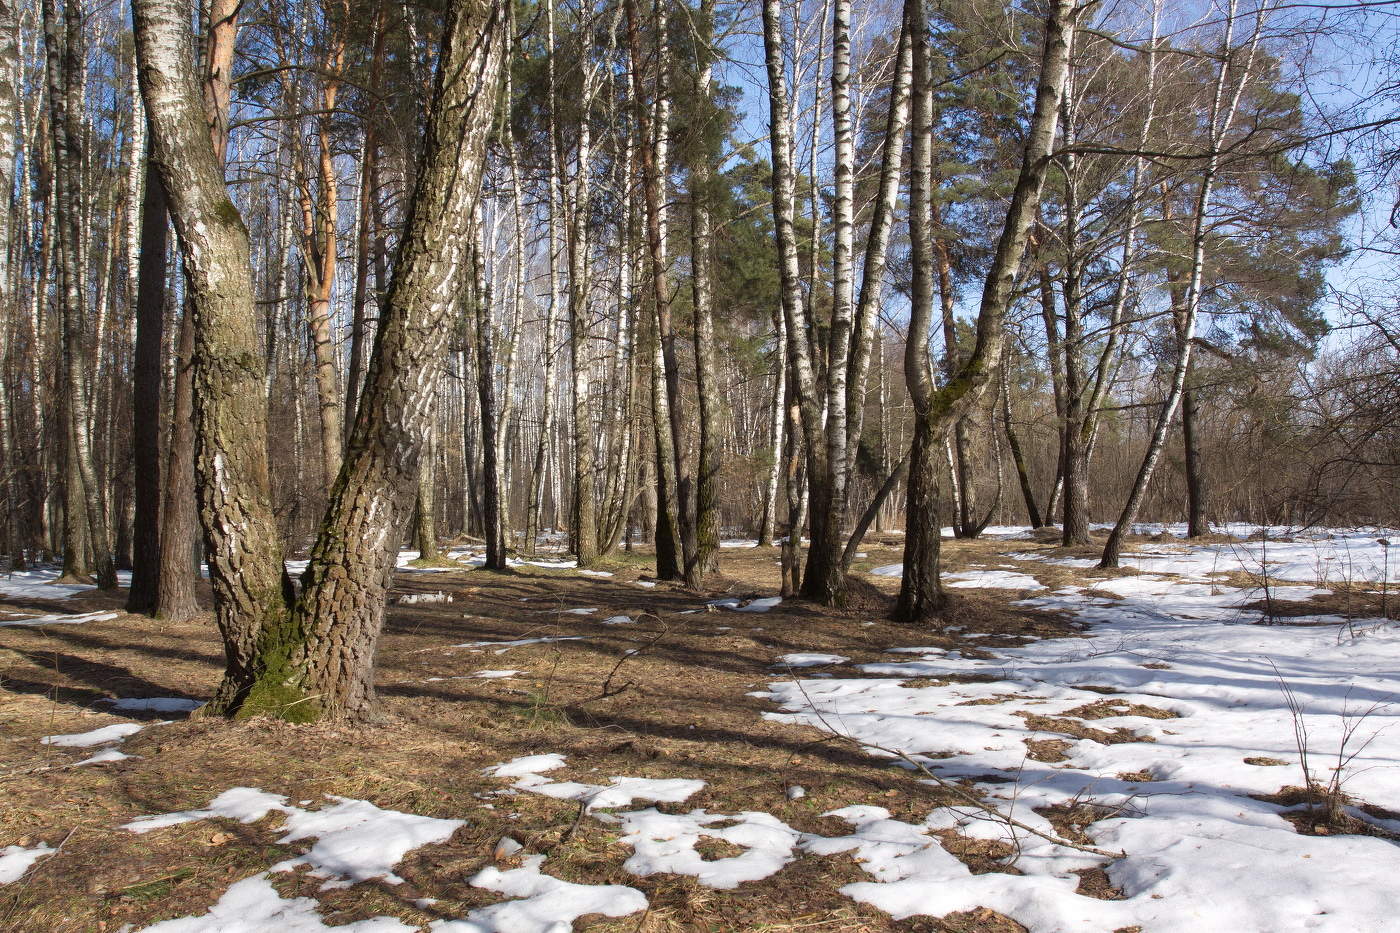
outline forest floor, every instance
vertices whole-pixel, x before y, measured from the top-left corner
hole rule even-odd
[[[1400,843],[1400,637],[1388,550],[1365,533],[1285,539],[1244,528],[1189,547],[1168,533],[1137,537],[1122,571],[1092,570],[1094,549],[1062,549],[1023,529],[994,529],[980,541],[946,541],[945,566],[956,601],[939,627],[912,628],[886,621],[898,583],[899,537],[874,535],[856,566],[851,607],[837,611],[771,598],[778,590],[777,551],[736,545],[722,550],[722,573],[704,594],[649,581],[650,557],[626,553],[599,574],[547,559],[508,570],[405,568],[397,575],[377,665],[383,721],[361,727],[187,718],[218,680],[222,649],[208,617],[173,625],[119,612],[124,595],[49,586],[43,572],[0,578],[0,929],[20,931],[451,931],[880,930],[947,931],[1394,930]]]

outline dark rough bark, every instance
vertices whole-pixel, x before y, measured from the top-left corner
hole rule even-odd
[[[1206,484],[1203,471],[1200,424],[1200,405],[1199,390],[1191,385],[1191,374],[1188,370],[1187,383],[1183,390],[1182,405],[1182,416],[1186,483],[1188,498],[1188,537],[1195,538],[1210,533],[1206,501]]]
[[[471,303],[477,361],[477,383],[482,441],[482,491],[483,531],[486,544],[485,567],[492,570],[506,570],[507,562],[503,518],[499,431],[500,423],[496,393],[496,356],[491,294],[485,276],[481,224],[477,219],[472,266],[474,277]]]
[[[676,509],[675,459],[671,448],[672,440],[664,375],[664,365],[656,335],[656,319],[653,313],[650,377],[654,449],[656,473],[655,484],[656,506],[655,534],[656,574],[660,580],[682,580],[682,553]]]
[[[157,608],[161,568],[160,533],[161,509],[161,422],[168,217],[164,193],[157,169],[148,160],[146,164],[136,311],[137,325],[133,364],[133,435],[134,525],[132,539],[132,572],[126,611],[154,616]]]
[[[1037,503],[1033,486],[1030,479],[1025,458],[1011,418],[1009,379],[1006,360],[1002,363],[1001,386],[1001,402],[1004,427],[1030,523],[1032,528],[1040,528],[1044,523]]]
[[[424,564],[434,564],[442,560],[437,541],[436,522],[437,515],[435,470],[436,452],[436,431],[430,414],[416,481],[413,514],[413,541],[419,553],[418,561]]]
[[[266,645],[271,677],[260,677],[260,686],[294,693],[303,711],[292,718],[336,717],[365,718],[374,712],[373,665],[389,586],[427,424],[440,375],[454,302],[449,299],[459,288],[472,238],[472,214],[479,196],[487,136],[494,113],[506,40],[504,8],[490,0],[457,0],[449,6],[422,161],[366,381],[362,409],[313,551],[293,628],[280,642]],[[276,677],[277,652],[286,652],[288,677]]]
[[[946,598],[940,580],[941,530],[938,509],[931,507],[911,508],[907,509],[905,526],[904,567],[894,618],[903,621],[921,621],[929,619],[945,608]],[[939,444],[929,419],[916,418],[910,452],[907,500],[911,503],[934,503],[938,502],[941,467],[937,453]]]
[[[190,560],[200,540],[198,502],[195,478],[195,433],[193,391],[194,323],[191,309],[187,306],[180,315],[169,437],[165,465],[160,537],[160,566],[154,615],[158,618],[171,621],[183,621],[194,617],[201,611],[194,589],[196,574]]]

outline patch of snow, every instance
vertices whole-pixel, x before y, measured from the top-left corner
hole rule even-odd
[[[310,874],[327,880],[322,889],[345,887],[362,881],[377,879],[394,885],[403,881],[391,870],[408,852],[426,845],[444,842],[466,821],[442,819],[382,809],[366,801],[333,796],[334,805],[315,811],[289,808],[284,834],[278,841],[280,845],[315,837],[317,841],[305,855],[277,864],[272,871],[288,871],[302,865],[310,866]]]
[[[591,885],[572,883],[542,873],[540,869],[546,858],[542,854],[524,857],[522,866],[503,871],[492,866],[479,872],[468,881],[472,886],[497,892],[518,899],[472,910],[464,920],[438,920],[428,927],[434,933],[566,933],[577,918],[590,914],[602,914],[609,917],[622,917],[647,909],[648,901],[640,891],[622,885]]]
[[[116,618],[120,614],[116,612],[91,612],[80,614],[68,614],[58,613],[4,620],[0,620],[0,627],[21,626],[38,626],[52,624],[79,624]]]
[[[1043,553],[1021,552],[1012,552],[1004,556],[1019,561],[1037,561],[1053,566],[1059,566],[1080,569],[1089,569],[1097,567],[1098,560],[1093,558],[1056,557]]]
[[[573,640],[583,640],[583,636],[547,636],[503,641],[484,641],[456,644],[447,647],[452,648],[478,648],[485,647],[495,649],[494,653],[500,655],[514,648],[531,645]]]
[[[566,757],[559,753],[547,753],[520,757],[484,769],[484,773],[497,777],[517,777],[529,774],[534,775],[564,767],[566,763]]]
[[[1013,571],[997,570],[969,570],[960,572],[944,574],[942,579],[956,581],[946,584],[951,588],[982,588],[1024,590],[1042,590],[1047,588],[1030,575]]]
[[[274,930],[280,933],[314,933],[333,929],[345,933],[413,933],[417,929],[391,917],[378,917],[344,925],[328,926],[317,912],[317,902],[309,898],[282,898],[269,881],[265,872],[232,884],[207,914],[168,920],[145,928],[145,933],[266,933]]]
[[[803,835],[769,813],[748,811],[735,814],[711,813],[699,808],[686,814],[666,814],[652,808],[619,814],[621,841],[633,847],[634,853],[623,865],[626,870],[641,877],[662,872],[690,875],[706,886],[730,890],[745,882],[770,877],[794,859],[793,851]],[[717,859],[704,858],[695,845],[705,838],[720,840],[745,849],[741,854]]]
[[[605,578],[614,576],[614,572],[588,569],[579,569],[578,573],[582,575],[601,578]]]
[[[125,738],[142,730],[145,726],[135,723],[119,723],[78,734],[46,736],[40,739],[41,744],[63,747],[85,747],[124,740]]]
[[[50,600],[64,599],[95,592],[97,587],[93,584],[59,584],[55,582],[61,575],[61,567],[46,567],[37,569],[12,571],[0,575],[0,596],[18,599],[29,599]],[[119,586],[130,586],[130,571],[118,571],[117,578]]]
[[[607,786],[571,781],[553,781],[541,773],[564,766],[565,756],[555,753],[521,757],[487,769],[485,773],[497,777],[517,777],[513,788],[553,798],[583,802],[590,811],[626,806],[637,800],[656,802],[681,802],[704,788],[706,782],[692,779],[659,779],[613,776]]]
[[[204,705],[203,701],[171,697],[157,697],[155,698],[120,698],[103,700],[102,702],[109,703],[114,711],[131,712],[154,712],[167,713],[190,712]]]
[[[442,592],[429,592],[402,595],[397,601],[399,605],[409,605],[443,603],[450,603],[454,601],[454,597],[450,594]]]
[[[1400,848],[1370,836],[1301,836],[1281,816],[1283,808],[1253,798],[1299,781],[1292,717],[1279,680],[1297,695],[1316,756],[1334,758],[1346,729],[1356,729],[1345,778],[1348,794],[1394,810],[1400,752],[1400,630],[1388,627],[1352,639],[1334,627],[1239,625],[1259,618],[1239,608],[1263,596],[1259,590],[1184,579],[1164,571],[1100,582],[1092,591],[1069,587],[1018,604],[1065,611],[1088,627],[1083,636],[997,649],[1002,656],[983,660],[932,648],[902,649],[918,658],[860,666],[865,678],[772,683],[765,694],[784,710],[766,717],[847,734],[883,758],[898,749],[947,779],[973,781],[989,800],[1040,830],[1054,830],[1036,809],[1086,799],[1121,812],[1085,829],[1097,847],[1128,853],[1105,868],[1127,900],[1105,901],[1077,895],[1075,870],[1101,865],[1104,860],[1024,835],[1012,841],[997,823],[935,813],[922,823],[903,823],[874,808],[850,808],[834,813],[855,827],[849,838],[803,842],[813,854],[851,850],[873,878],[842,890],[899,918],[986,907],[1004,913],[1038,933],[1105,930],[1137,925],[1150,930],[1266,931],[1307,928],[1343,932],[1394,925],[1385,890],[1400,870]],[[934,831],[954,828],[962,835],[1017,844],[1020,875],[974,874],[944,849]],[[1032,727],[1026,716],[1074,717],[1078,707],[1098,704],[1107,717],[1084,722],[1089,729],[1126,730],[1128,740],[1107,744]],[[1026,740],[1063,738],[1066,760],[1053,765],[1028,760]],[[1278,599],[1307,599],[1322,592],[1311,585],[1275,588]],[[1290,769],[1254,766],[1245,760],[1268,757],[1290,762]],[[1178,718],[1129,715],[1138,704]],[[1153,777],[1149,784],[1130,779],[1140,771]]]
[[[634,621],[631,617],[624,615],[618,615],[602,620],[602,624],[614,625],[623,624],[629,624]]]
[[[519,670],[480,670],[469,676],[474,678],[489,679],[503,679],[518,675],[523,672]]]
[[[120,827],[139,834],[175,825],[218,817],[233,819],[245,824],[257,822],[271,812],[290,813],[294,808],[287,805],[285,797],[269,793],[256,788],[236,787],[223,792],[212,801],[208,808],[140,817]]]
[[[734,597],[727,597],[707,602],[705,606],[716,609],[724,609],[742,612],[768,612],[782,602],[782,598],[774,596],[754,599],[747,602],[742,598]]]
[[[75,763],[74,767],[86,765],[108,763],[123,760],[139,756],[134,756],[123,753],[113,747],[109,747],[87,758]]]
[[[850,658],[842,655],[818,653],[792,653],[781,656],[777,659],[777,664],[795,668],[820,666],[848,662]]]
[[[575,608],[562,611],[567,614],[588,615],[598,612],[597,607],[593,608]]]
[[[902,577],[903,573],[903,562],[877,567],[867,572],[871,575],[893,577]]]
[[[44,844],[29,848],[13,845],[0,850],[0,885],[9,884],[21,878],[36,861],[53,853],[57,850]]]

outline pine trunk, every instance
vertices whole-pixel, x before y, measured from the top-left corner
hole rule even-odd
[[[133,364],[132,436],[134,495],[133,566],[126,611],[152,615],[157,611],[161,571],[161,432],[168,215],[159,173],[148,158],[146,163],[136,310],[136,336]]]

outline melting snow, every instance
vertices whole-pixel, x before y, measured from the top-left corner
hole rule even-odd
[[[67,614],[59,613],[28,617],[0,620],[0,627],[19,626],[37,626],[51,624],[79,624],[116,618],[120,614],[115,612],[91,612],[82,614]],[[1,594],[4,587],[0,587]]]
[[[789,667],[809,667],[843,663],[850,660],[850,657],[834,654],[812,653],[791,653],[779,657],[775,663]]]
[[[1120,811],[1086,829],[1098,847],[1128,853],[1105,868],[1127,900],[1107,901],[1077,895],[1075,870],[1103,866],[1106,860],[1024,835],[1012,841],[1002,824],[937,812],[922,823],[897,822],[880,808],[848,807],[833,814],[853,824],[850,837],[802,842],[813,853],[852,851],[872,878],[842,890],[899,918],[984,907],[1001,911],[1037,933],[1105,930],[1139,925],[1148,930],[1378,930],[1393,925],[1392,881],[1400,871],[1400,846],[1371,836],[1302,836],[1280,815],[1285,808],[1253,798],[1301,781],[1293,725],[1279,678],[1298,696],[1322,781],[1347,729],[1354,729],[1344,778],[1348,794],[1394,810],[1400,781],[1400,628],[1379,626],[1360,639],[1334,627],[1256,625],[1259,613],[1241,609],[1264,596],[1261,589],[1223,585],[1198,575],[1222,569],[1213,545],[1147,559],[1154,573],[1106,580],[1089,589],[1070,587],[1023,601],[1019,605],[1065,611],[1089,626],[1084,638],[1039,640],[985,661],[934,648],[902,649],[920,658],[859,666],[867,678],[773,683],[765,694],[785,711],[767,716],[848,735],[882,757],[901,750],[947,778],[972,780],[1006,811],[1046,832],[1054,829],[1035,809],[1086,800]],[[975,874],[943,849],[934,830],[1018,844],[1020,875]],[[1026,739],[1062,738],[1067,760],[1053,766],[1028,759]],[[1078,726],[1116,734],[1112,745],[1053,731],[1056,717],[1076,719]],[[1277,600],[1306,600],[1327,590],[1303,585],[1271,588]],[[1247,764],[1265,757],[1289,762],[1285,769]],[[1322,580],[1317,572],[1297,573],[1298,582]],[[1097,704],[1093,719],[1078,708]],[[971,674],[988,682],[960,682]]]
[[[109,747],[85,759],[79,761],[75,763],[74,767],[95,764],[107,763],[129,759],[137,756],[128,755],[119,751],[115,748]]]
[[[15,845],[0,849],[0,885],[12,883],[22,877],[37,860],[54,853],[57,849],[41,844],[30,849]]]
[[[326,925],[317,911],[317,902],[309,898],[282,898],[264,873],[239,881],[230,886],[216,904],[204,915],[173,919],[145,928],[146,933],[266,933],[274,930],[280,933],[313,933],[317,931],[332,930],[348,933],[414,933],[415,929],[392,917],[378,917],[343,925]]]
[[[647,909],[648,901],[642,893],[632,888],[618,885],[591,885],[572,883],[543,874],[539,869],[546,858],[542,855],[525,856],[521,867],[504,871],[490,866],[470,878],[470,885],[521,899],[497,904],[471,911],[464,920],[435,921],[429,928],[434,933],[566,933],[579,916],[597,913],[610,917],[621,917]]]
[[[123,740],[127,737],[142,730],[145,726],[135,723],[119,723],[96,729],[85,733],[48,736],[40,740],[42,744],[63,747],[85,747]]]
[[[633,847],[635,853],[623,864],[626,870],[640,876],[666,872],[693,876],[701,883],[714,888],[731,889],[744,882],[765,878],[777,872],[793,859],[793,850],[802,835],[767,812],[744,812],[736,814],[711,813],[698,809],[682,815],[667,814],[651,809],[620,814],[621,841]],[[745,849],[741,854],[717,859],[705,859],[694,847],[704,838],[720,840]]]
[[[1047,589],[1044,585],[1039,583],[1033,576],[1012,571],[996,570],[970,570],[956,573],[944,574],[942,579],[956,581],[948,584],[949,588],[991,588],[1021,590],[1036,590]]]
[[[94,592],[97,586],[90,584],[59,584],[54,582],[61,576],[61,568],[52,567],[40,569],[13,571],[0,575],[0,596],[22,599],[57,600]],[[119,586],[129,586],[131,574],[127,571],[119,571],[117,575]],[[72,616],[60,616],[57,618],[72,620]],[[14,623],[0,623],[2,625]]]
[[[493,652],[499,655],[516,647],[572,640],[583,640],[583,636],[548,636],[504,641],[482,641],[458,644],[449,646],[451,648],[477,648],[484,647],[497,649]]]
[[[399,605],[407,605],[441,603],[450,603],[454,601],[454,596],[443,592],[429,592],[427,593],[407,594],[400,597],[397,601]]]
[[[114,711],[131,712],[156,712],[165,713],[190,712],[202,706],[202,701],[183,698],[167,697],[155,698],[119,698],[102,701],[109,703]]]
[[[711,601],[705,604],[709,607],[744,612],[755,612],[760,613],[769,611],[782,602],[782,598],[774,596],[754,599],[746,602],[743,598],[729,597]]]

